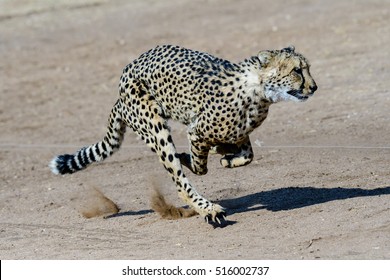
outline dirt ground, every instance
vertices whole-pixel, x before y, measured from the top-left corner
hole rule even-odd
[[[390,47],[390,1],[318,1],[296,0],[289,1],[177,0],[166,1],[148,0],[116,0],[51,1],[1,0],[0,8],[0,259],[390,259]],[[251,136],[255,149],[255,160],[246,167],[229,170],[219,165],[220,156],[210,156],[209,174],[202,176],[186,173],[198,192],[228,208],[228,226],[214,228],[198,216],[180,220],[163,220],[150,208],[150,196],[153,186],[159,186],[170,202],[182,206],[173,184],[155,155],[129,130],[123,148],[112,157],[81,172],[66,176],[54,176],[47,165],[53,157],[99,141],[104,135],[109,112],[117,97],[117,87],[123,67],[144,52],[159,44],[174,44],[207,52],[232,61],[240,61],[265,49],[278,49],[292,44],[311,61],[311,71],[320,89],[309,101],[302,103],[282,103],[271,106],[269,117]],[[98,217],[87,219],[81,213],[85,208],[100,205],[102,193],[116,203],[121,210],[118,215],[105,219]],[[187,150],[186,127],[173,123],[174,142],[180,151]]]

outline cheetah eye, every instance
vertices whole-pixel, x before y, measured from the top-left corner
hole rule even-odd
[[[295,67],[293,70],[294,72],[298,74],[302,74],[302,69],[299,67]]]

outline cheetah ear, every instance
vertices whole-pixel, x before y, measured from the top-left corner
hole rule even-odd
[[[270,62],[272,56],[272,52],[267,50],[265,51],[260,51],[258,55],[258,59],[260,60],[260,65],[264,67],[265,66]]]
[[[282,51],[284,51],[290,53],[295,51],[295,47],[292,45],[291,45],[287,47],[282,49]]]

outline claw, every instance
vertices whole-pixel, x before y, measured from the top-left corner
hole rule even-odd
[[[211,224],[215,227],[217,226],[217,227],[221,226],[222,228],[224,225],[226,221],[227,223],[226,212],[225,208],[219,207],[216,208],[218,209],[213,209],[215,210],[211,213],[208,213],[208,214],[204,216],[205,222]]]

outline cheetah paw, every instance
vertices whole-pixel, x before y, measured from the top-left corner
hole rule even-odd
[[[235,155],[225,155],[225,156],[221,158],[220,162],[223,167],[228,168],[232,168],[237,167],[244,166],[250,163],[251,161],[252,160],[244,157],[240,157]]]
[[[235,155],[228,154],[228,155],[223,156],[220,161],[221,165],[226,168],[232,168],[240,166],[245,165],[245,161],[244,158],[240,157],[238,157]]]
[[[222,225],[223,222],[226,221],[226,212],[224,208],[217,204],[214,204],[213,206],[213,210],[208,214],[205,216],[204,217],[205,221],[208,223],[216,223],[220,225]]]

